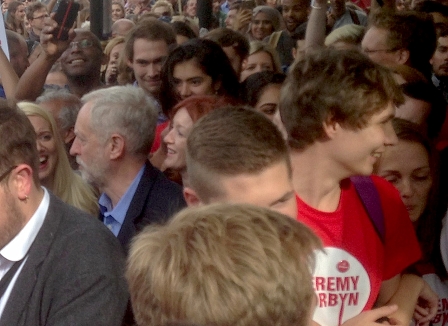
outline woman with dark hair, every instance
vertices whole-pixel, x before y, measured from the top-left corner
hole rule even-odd
[[[13,31],[27,38],[27,32],[25,26],[25,6],[23,2],[18,1],[14,1],[9,4],[8,9],[6,15],[5,28]]]
[[[270,71],[263,71],[249,76],[241,85],[241,97],[247,104],[266,116],[277,126],[284,136],[287,136],[282,122],[278,106],[280,99],[280,91],[283,83],[286,77],[286,75],[282,73],[277,73]]]
[[[178,45],[180,45],[188,41],[189,40],[197,38],[196,34],[193,30],[187,23],[180,21],[176,21],[171,23],[171,25],[175,32],[176,36],[176,41]]]
[[[219,45],[212,41],[204,39],[193,39],[181,45],[172,51],[168,57],[162,69],[161,102],[162,108],[165,114],[169,117],[169,111],[180,101],[194,95],[214,95],[238,98],[239,88],[238,80],[235,72],[228,58]]]
[[[421,127],[407,120],[396,118],[393,121],[393,126],[398,138],[397,145],[387,147],[375,167],[374,173],[385,178],[397,188],[408,211],[410,219],[413,223],[423,254],[422,259],[411,268],[412,272],[420,274],[423,278],[439,296],[439,303],[448,299],[448,292],[447,273],[443,264],[441,248],[446,252],[446,248],[440,247],[442,223],[442,217],[446,208],[446,203],[441,203],[438,194],[438,187],[437,158],[433,147]],[[441,325],[435,321],[434,325]]]

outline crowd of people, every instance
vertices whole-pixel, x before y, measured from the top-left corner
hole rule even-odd
[[[361,0],[349,2],[342,0],[113,0],[110,9],[111,33],[106,41],[91,33],[89,0],[79,0],[78,18],[65,41],[53,36],[59,25],[53,18],[59,1],[1,1],[9,51],[0,50],[0,164],[0,326],[73,325],[198,325],[363,326],[386,325],[448,326],[448,174],[445,167],[448,162],[448,3],[441,0]]]

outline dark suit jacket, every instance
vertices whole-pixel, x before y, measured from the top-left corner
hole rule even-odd
[[[0,326],[28,326],[53,325],[76,326],[121,325],[128,301],[127,287],[123,275],[125,263],[123,250],[111,232],[96,219],[79,210],[64,203],[50,193],[50,205],[44,222],[28,253],[28,257],[17,279],[0,320]]]
[[[147,224],[164,223],[174,214],[181,209],[186,206],[183,195],[181,186],[169,180],[164,174],[154,167],[148,160],[146,163],[145,170],[139,183],[126,215],[124,222],[117,237],[127,252],[130,241],[135,234],[142,230]]]

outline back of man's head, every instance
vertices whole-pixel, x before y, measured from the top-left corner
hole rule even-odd
[[[176,44],[176,36],[171,26],[167,23],[158,20],[153,18],[149,18],[141,20],[127,35],[125,42],[125,47],[124,51],[127,59],[132,62],[134,55],[134,44],[135,40],[140,39],[144,39],[150,41],[157,41],[161,40],[166,42],[167,46],[171,46]]]
[[[81,107],[81,100],[76,96],[70,93],[68,90],[63,89],[54,91],[56,90],[47,91],[36,99],[36,103],[51,112],[60,129],[61,132],[65,132],[73,128],[75,124],[78,113]]]
[[[149,152],[153,142],[157,120],[157,111],[153,100],[148,97],[141,88],[129,85],[125,86],[116,86],[94,91],[83,96],[81,100],[84,103],[92,103],[90,123],[98,138],[103,141],[109,139],[113,133],[118,133],[124,137],[126,143],[125,148],[127,154],[138,157],[145,158]]]
[[[247,205],[228,205],[218,204],[183,210],[164,226],[148,228],[139,234],[133,242],[128,261],[127,279],[130,285],[131,299],[138,326],[157,325],[174,325],[178,322],[220,326],[272,325],[283,326],[306,326],[310,324],[314,294],[311,280],[314,263],[314,250],[320,248],[319,240],[307,227],[286,216],[270,210]]]
[[[302,61],[298,62],[290,72],[282,89],[279,107],[283,123],[287,132],[289,145],[292,149],[301,150],[317,141],[325,139],[324,122],[335,121],[344,127],[354,129],[362,128],[371,116],[385,109],[389,103],[401,103],[403,99],[401,91],[398,87],[389,70],[374,63],[358,51],[349,51],[326,49],[306,56]]]
[[[14,105],[4,100],[0,100],[0,137],[1,141],[0,150],[0,174],[2,174],[19,164],[26,164],[31,167],[33,174],[33,179],[36,185],[40,184],[38,176],[38,168],[39,164],[36,143],[36,135],[34,129],[26,115]]]
[[[277,163],[284,162],[290,174],[290,164],[287,146],[278,128],[262,114],[243,107],[225,107],[214,110],[206,115],[195,124],[187,140],[187,155],[186,160],[187,164],[188,184],[195,192],[203,203],[208,203],[223,196],[220,182],[222,178],[243,175],[256,175]]]
[[[21,77],[30,64],[28,58],[28,49],[27,44],[23,36],[15,32],[10,30],[5,30],[9,51],[10,61],[11,65],[18,76]]]
[[[123,18],[119,19],[113,23],[111,29],[112,37],[120,36],[125,37],[135,25],[135,24],[132,20]]]
[[[426,76],[430,76],[431,66],[429,63],[437,44],[435,29],[433,20],[430,14],[412,11],[399,12],[379,11],[369,16],[369,24],[368,28],[372,26],[388,31],[387,44],[389,49],[394,50],[405,49],[409,51],[409,58],[407,64],[422,72]]]

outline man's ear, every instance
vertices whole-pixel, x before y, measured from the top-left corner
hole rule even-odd
[[[72,127],[70,128],[64,132],[64,135],[63,140],[65,144],[71,143],[70,142],[75,138],[74,129],[74,128]]]
[[[405,49],[399,49],[397,52],[397,63],[403,65],[404,65],[408,62],[410,57],[410,53],[409,50]]]
[[[213,88],[215,92],[215,94],[219,94],[219,90],[221,89],[222,83],[221,81],[217,81],[213,84]]]
[[[31,167],[25,164],[21,164],[16,167],[12,177],[14,186],[18,199],[25,200],[28,196],[30,194],[33,183],[33,171]]]
[[[124,155],[125,149],[125,141],[122,135],[118,134],[112,134],[108,142],[110,159],[116,159]]]
[[[126,63],[128,67],[132,70],[133,70],[133,61],[132,61],[128,59],[126,59]]]
[[[184,187],[183,192],[184,198],[187,204],[187,206],[191,207],[192,206],[199,206],[203,204],[202,202],[196,193],[192,188],[188,187]]]
[[[323,123],[323,129],[325,133],[325,134],[329,139],[333,139],[335,136],[338,130],[339,128],[340,130],[340,124],[332,119],[332,117],[328,117]]]

